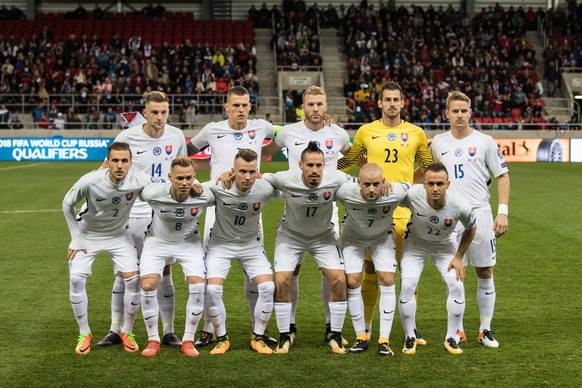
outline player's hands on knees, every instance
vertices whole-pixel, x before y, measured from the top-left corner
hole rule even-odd
[[[86,254],[88,250],[84,249],[76,249],[68,248],[67,257],[68,261],[73,261],[77,252],[81,251]]]
[[[203,186],[199,183],[194,183],[190,190],[190,195],[193,197],[198,197],[202,194],[204,190]]]
[[[231,182],[234,178],[235,175],[233,171],[228,171],[223,173],[216,178],[216,182],[217,184],[221,182],[224,189],[228,189],[227,190],[231,188]]]
[[[508,219],[507,215],[501,214],[499,214],[495,219],[493,229],[495,233],[495,237],[497,238],[502,236],[505,235],[508,230]]]
[[[447,269],[448,273],[450,270],[454,268],[456,273],[456,279],[459,281],[464,281],[465,273],[465,268],[464,266],[461,258],[455,257],[449,264]]]

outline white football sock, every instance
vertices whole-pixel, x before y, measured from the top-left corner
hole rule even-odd
[[[111,306],[111,322],[110,331],[120,334],[124,311],[124,304],[125,282],[124,284],[123,279],[120,275],[114,276],[114,281],[112,289]]]
[[[223,291],[223,286],[216,284],[208,284],[206,287],[208,298],[210,302],[209,309],[210,320],[211,320],[214,326],[214,330],[218,338],[227,334],[225,322],[226,320],[226,312],[222,297]]]
[[[259,299],[259,291],[256,284],[251,281],[246,273],[244,275],[244,286],[246,298],[248,303],[249,309],[250,320],[252,325],[254,324],[256,315],[255,313],[258,297]]]
[[[331,323],[331,316],[329,302],[330,298],[331,290],[328,280],[322,272],[321,283],[321,295],[325,316],[325,320],[326,324]]]
[[[258,335],[263,335],[264,333],[273,310],[273,303],[275,286],[273,281],[267,281],[257,285],[259,294],[254,313],[255,317],[254,321],[253,332]]]
[[[361,287],[353,289],[347,288],[348,300],[348,308],[349,312],[353,325],[356,335],[364,334],[366,329],[365,325],[364,314],[364,306],[361,294]]]
[[[186,307],[186,318],[184,335],[182,340],[185,341],[187,340],[194,341],[196,330],[202,316],[204,301],[204,297],[205,283],[200,283],[196,284],[188,284],[189,296]]]
[[[148,336],[148,340],[160,341],[158,329],[158,321],[159,309],[157,297],[157,290],[149,291],[141,290],[141,298],[142,314],[146,328]]]
[[[90,334],[91,332],[88,322],[88,299],[86,291],[86,277],[80,275],[72,274],[70,276],[70,302],[77,322],[79,327],[79,334]]]
[[[448,295],[446,304],[447,308],[448,318],[447,333],[445,339],[452,338],[456,339],[457,332],[462,326],[463,317],[465,309],[465,295],[463,282],[459,281],[454,277],[447,276],[444,279],[447,284]]]
[[[486,279],[478,278],[477,298],[480,314],[480,328],[479,330],[480,334],[484,330],[490,330],[491,321],[493,316],[496,298],[496,295],[493,277]]]
[[[175,299],[175,288],[173,283],[172,274],[163,276],[163,282],[159,285],[158,300],[163,327],[163,334],[174,333],[174,321]]]
[[[285,333],[290,333],[290,321],[292,304],[284,302],[275,302],[274,305],[275,313],[277,324],[278,330],[280,334]]]
[[[123,323],[121,331],[123,333],[132,333],[134,324],[140,304],[141,300],[140,289],[140,277],[137,275],[133,277],[128,279],[124,279],[125,286],[124,309],[124,316]]]
[[[390,338],[391,329],[393,324],[396,301],[395,289],[395,285],[389,286],[384,286],[380,285],[379,288],[380,293],[380,297],[379,308],[380,312],[379,337]]]
[[[417,304],[414,294],[416,288],[419,280],[418,278],[403,277],[401,280],[401,291],[398,305],[405,337],[415,338],[414,328],[416,327],[415,322],[415,316]]]
[[[332,332],[337,332],[341,333],[345,319],[345,315],[347,311],[347,301],[338,301],[334,302],[328,302],[330,313],[330,326]]]

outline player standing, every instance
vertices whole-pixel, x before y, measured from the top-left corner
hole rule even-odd
[[[350,142],[349,135],[344,129],[333,123],[328,125],[325,120],[328,108],[325,91],[321,87],[311,86],[304,91],[302,98],[303,102],[302,107],[305,113],[305,119],[299,122],[283,126],[277,131],[274,140],[263,148],[263,160],[272,155],[283,148],[287,149],[288,166],[290,170],[299,170],[299,163],[302,153],[309,141],[315,141],[324,154],[325,160],[325,171],[332,171],[337,169],[337,162],[340,154],[346,154],[350,148]],[[291,284],[291,298],[292,302],[291,321],[291,332],[295,336],[297,332],[295,321],[299,291],[298,276],[301,263],[294,272]],[[329,283],[322,276],[322,301],[324,308],[326,320],[326,340],[330,341],[330,313],[328,304],[330,292]],[[332,221],[337,238],[339,236],[338,209],[334,202]]]
[[[196,177],[192,159],[182,155],[172,161],[170,174],[168,176],[170,183],[150,185],[140,194],[140,198],[152,207],[153,218],[146,237],[140,263],[142,313],[148,334],[148,346],[141,352],[143,356],[156,356],[160,351],[160,338],[158,332],[158,319],[159,309],[157,295],[157,286],[161,278],[165,266],[177,260],[181,264],[188,287],[189,295],[186,306],[186,315],[185,332],[182,341],[182,352],[188,357],[197,357],[199,353],[194,346],[194,336],[203,310],[204,300],[205,261],[200,238],[198,232],[198,218],[210,203],[214,203],[214,196],[208,190],[196,197],[191,196],[192,187]]]
[[[90,172],[79,179],[65,196],[62,206],[71,236],[68,252],[70,279],[70,300],[80,331],[76,352],[80,354],[89,354],[92,336],[88,321],[88,299],[86,289],[86,280],[91,274],[91,267],[98,253],[105,252],[111,257],[115,275],[121,277],[126,291],[124,295],[123,325],[120,329],[120,339],[126,352],[136,352],[138,347],[133,334],[133,326],[140,303],[139,290],[139,270],[137,253],[126,226],[130,211],[139,194],[146,185],[152,182],[152,178],[145,174],[130,168],[132,164],[132,155],[128,143],[114,142],[109,146],[107,158],[109,168]],[[76,217],[75,207],[81,200],[86,200],[86,209]]]
[[[445,112],[452,128],[449,132],[435,136],[431,146],[433,158],[442,162],[451,172],[451,192],[466,199],[474,207],[478,221],[478,232],[469,249],[470,262],[475,268],[478,282],[477,297],[480,313],[480,324],[478,341],[487,347],[497,348],[500,344],[494,337],[490,327],[495,305],[496,293],[493,278],[493,267],[496,262],[496,238],[504,235],[508,229],[508,207],[510,192],[510,180],[506,164],[500,151],[492,137],[475,130],[469,126],[471,115],[471,100],[463,93],[457,91],[449,93]],[[491,183],[490,171],[497,180],[498,190],[498,213],[494,220],[489,202],[490,196],[489,187]],[[458,233],[462,233],[463,225],[458,224]],[[466,340],[463,327],[460,335]]]
[[[209,303],[208,309],[217,335],[217,344],[210,354],[223,354],[231,347],[226,328],[226,311],[222,296],[224,284],[230,268],[232,259],[236,258],[250,280],[257,285],[258,299],[253,313],[254,317],[251,345],[251,349],[261,354],[270,354],[274,352],[266,345],[265,331],[273,309],[274,286],[271,266],[260,239],[260,215],[267,202],[276,192],[275,188],[265,180],[258,179],[258,156],[255,151],[242,148],[235,157],[232,171],[234,178],[230,188],[224,188],[221,183],[215,184],[209,181],[209,187],[216,197],[216,218],[207,248],[206,260],[207,266],[207,291]]]
[[[405,335],[405,343],[402,352],[406,354],[416,354],[415,326],[416,302],[414,293],[427,259],[431,257],[447,286],[447,299],[446,304],[448,316],[447,332],[445,337],[444,346],[452,354],[461,354],[462,350],[458,347],[459,337],[457,333],[462,324],[465,307],[465,295],[463,282],[465,270],[462,260],[476,232],[476,220],[472,207],[460,198],[446,192],[450,184],[446,168],[442,163],[436,162],[428,166],[425,174],[423,186],[415,185],[408,192],[402,204],[410,208],[412,214],[407,230],[400,263],[401,279],[401,288],[399,308]],[[465,227],[459,244],[455,237],[455,227],[458,221]]]
[[[317,142],[311,141],[303,152],[299,163],[300,171],[284,171],[273,174],[264,174],[263,178],[285,194],[285,214],[278,229],[275,251],[275,311],[280,337],[276,353],[287,354],[294,340],[290,329],[291,309],[290,283],[295,269],[306,252],[311,252],[319,268],[325,275],[330,285],[331,292],[329,301],[331,333],[329,345],[334,353],[345,354],[341,333],[347,308],[346,284],[343,258],[331,223],[332,209],[335,194],[341,185],[354,179],[338,171],[324,172],[324,154],[318,147]]]
[[[356,342],[349,351],[355,353],[362,352],[368,349],[368,340],[365,327],[361,289],[361,276],[366,250],[370,251],[379,280],[380,296],[379,311],[380,309],[379,346],[378,353],[382,356],[394,356],[388,343],[393,321],[396,302],[394,276],[396,268],[396,260],[394,236],[392,226],[392,216],[395,209],[406,195],[409,185],[405,183],[393,183],[391,193],[382,197],[382,187],[385,182],[381,168],[377,164],[369,163],[361,168],[357,184],[349,183],[342,186],[336,194],[336,198],[345,206],[347,214],[342,224],[341,240],[347,281],[348,307],[356,335]]]
[[[228,90],[226,102],[224,108],[228,115],[228,119],[222,121],[209,123],[187,144],[188,154],[192,156],[210,145],[212,153],[210,160],[210,177],[213,181],[223,173],[231,170],[235,156],[241,148],[251,149],[260,155],[264,139],[274,137],[274,128],[272,124],[262,119],[247,119],[251,108],[250,96],[246,88],[238,85]],[[209,345],[214,339],[214,328],[208,314],[209,309],[205,308],[205,325],[195,346],[201,347]],[[249,306],[251,322],[254,322],[254,312],[258,296],[258,289],[245,277],[245,292]],[[210,232],[213,226],[215,217],[215,210],[213,206],[206,211],[203,243],[204,247],[209,240]]]
[[[364,125],[357,131],[351,148],[347,155],[338,161],[338,168],[344,171],[351,169],[366,155],[368,162],[377,164],[382,168],[384,178],[392,182],[417,182],[421,180],[421,172],[415,175],[415,161],[423,172],[432,161],[428,147],[425,133],[421,128],[404,121],[400,117],[401,109],[405,106],[401,86],[395,82],[387,82],[382,86],[378,106],[383,113],[381,119]],[[362,287],[362,295],[364,302],[364,311],[369,341],[371,337],[371,325],[378,292],[377,279],[372,261],[367,256]],[[401,255],[402,243],[407,223],[410,217],[410,210],[400,207],[394,211],[394,228],[396,239],[396,256],[398,261]],[[418,345],[426,345],[418,332],[416,337]]]
[[[187,155],[185,137],[179,128],[167,124],[169,113],[169,101],[165,92],[153,91],[146,94],[143,114],[147,123],[129,128],[120,133],[115,140],[129,144],[133,154],[133,168],[160,179],[165,180],[169,173],[172,160],[176,158]],[[163,344],[174,347],[180,347],[181,343],[174,332],[174,299],[175,290],[171,273],[171,264],[164,269],[163,280],[161,286],[162,292],[158,293],[158,297],[163,326]],[[120,342],[119,332],[123,315],[124,282],[117,275],[113,285],[111,306],[112,312],[112,320],[109,332],[96,346],[109,346]],[[139,256],[141,253],[148,226],[152,218],[152,210],[148,204],[138,199],[132,209],[129,220],[129,228]]]

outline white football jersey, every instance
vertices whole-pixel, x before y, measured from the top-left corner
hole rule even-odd
[[[449,132],[436,135],[432,141],[431,152],[434,160],[442,162],[447,168],[450,182],[450,193],[462,198],[474,207],[488,206],[490,197],[489,187],[491,183],[490,171],[497,177],[508,172],[503,156],[492,137],[475,130],[471,134],[463,139],[458,140]]]
[[[330,171],[337,169],[337,163],[340,153],[345,153],[351,147],[350,143],[349,134],[342,128],[335,124],[324,127],[316,131],[311,130],[306,127],[304,121],[286,125],[280,128],[276,135],[274,140],[279,147],[287,148],[287,154],[290,170],[298,170],[302,152],[307,146],[309,141],[316,141],[325,156],[325,170]]]
[[[190,140],[194,147],[201,150],[208,146],[211,146],[210,171],[210,178],[214,179],[224,172],[230,171],[234,163],[234,158],[240,149],[245,148],[254,150],[259,155],[259,168],[263,143],[266,138],[272,138],[274,133],[274,128],[272,124],[262,119],[247,120],[247,126],[242,130],[234,130],[229,127],[228,120],[219,121],[207,124],[196,136]]]
[[[119,183],[113,183],[108,176],[109,169],[102,169],[91,172],[80,178],[67,193],[63,201],[63,208],[72,239],[71,249],[83,240],[82,233],[99,238],[117,236],[126,228],[129,215],[133,205],[142,189],[153,181],[153,178],[146,174],[131,168],[123,181]],[[81,213],[76,217],[74,207],[82,200],[86,200],[86,205]]]
[[[170,193],[171,183],[159,183],[147,186],[140,195],[140,198],[151,206],[153,215],[152,222],[148,228],[146,239],[152,237],[168,242],[191,241],[198,239],[198,219],[205,209],[214,202],[214,197],[211,191],[206,190],[198,197],[189,196],[185,201],[179,202],[173,198]]]
[[[412,212],[411,217],[407,226],[406,236],[410,234],[421,240],[438,243],[454,241],[456,245],[456,239],[452,234],[458,222],[462,223],[464,227],[468,230],[474,227],[476,222],[472,206],[462,199],[449,193],[446,194],[446,203],[444,207],[440,209],[435,209],[430,206],[427,201],[427,194],[425,188],[421,184],[411,187],[401,205],[408,207]]]
[[[268,201],[276,192],[275,188],[268,182],[258,178],[251,189],[246,192],[242,192],[235,187],[234,181],[230,189],[224,189],[221,183],[215,184],[211,181],[204,184],[207,187],[214,193],[216,205],[215,222],[212,228],[211,235],[211,244],[223,242],[232,243],[239,241],[242,243],[247,243],[253,240],[260,239],[260,214]]]
[[[381,196],[375,201],[368,201],[361,197],[361,190],[357,183],[349,183],[340,187],[336,194],[336,200],[340,201],[344,206],[346,210],[346,214],[342,223],[342,238],[365,240],[373,240],[392,231],[393,215],[394,210],[402,201],[406,195],[410,185],[406,183],[391,183],[392,191],[386,196]]]
[[[186,142],[183,134],[180,129],[170,125],[166,125],[162,136],[158,138],[154,138],[147,135],[143,129],[143,125],[137,125],[123,131],[116,137],[115,141],[128,143],[132,152],[132,167],[149,175],[158,179],[159,182],[166,182],[171,168],[171,161],[180,156],[187,156]],[[145,203],[138,199],[135,204],[130,216],[134,217],[147,217],[151,215],[151,208]]]
[[[335,234],[331,221],[333,210],[333,204],[336,192],[342,184],[355,181],[353,177],[336,170],[330,172],[324,171],[320,185],[316,188],[309,188],[302,182],[302,171],[283,171],[272,174],[264,174],[263,178],[285,194],[285,213],[283,218],[280,222],[281,230],[289,232],[290,237],[308,240],[313,240],[328,233]]]

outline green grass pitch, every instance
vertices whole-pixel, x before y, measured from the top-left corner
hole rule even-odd
[[[232,347],[225,356],[210,356],[205,348],[198,359],[187,359],[176,349],[163,348],[159,356],[153,359],[123,352],[120,346],[103,349],[94,347],[88,356],[78,356],[74,351],[78,330],[68,299],[68,270],[66,257],[69,235],[60,207],[64,194],[81,175],[97,167],[98,163],[7,163],[0,163],[0,279],[0,386],[191,386],[200,384],[214,386],[445,386],[576,386],[582,381],[582,352],[579,341],[582,300],[580,276],[582,237],[580,204],[582,200],[582,164],[511,164],[510,229],[508,235],[498,240],[498,264],[495,270],[497,304],[492,327],[501,345],[498,349],[487,349],[477,343],[478,313],[475,294],[476,282],[474,270],[468,267],[466,284],[467,302],[465,325],[468,341],[461,356],[448,355],[443,345],[446,324],[445,287],[433,265],[429,263],[421,280],[417,325],[429,346],[419,347],[416,356],[406,356],[401,353],[403,333],[397,312],[390,340],[397,357],[384,359],[377,355],[375,343],[365,354],[333,355],[323,342],[324,320],[319,293],[320,279],[312,260],[308,260],[301,273],[297,342],[288,356],[261,356],[249,350],[250,328],[241,269],[233,265],[225,289],[228,330]],[[109,328],[112,275],[110,261],[101,255],[87,284],[89,296],[89,318],[95,343]],[[266,251],[272,257],[276,224],[282,213],[282,200],[270,202],[264,213]],[[174,280],[177,289],[176,326],[178,336],[182,335],[187,292],[179,265],[174,267]],[[148,341],[140,312],[135,327],[136,338],[143,348]],[[354,335],[350,320],[346,318],[343,335],[352,342]],[[281,162],[263,164],[264,172],[285,168]],[[277,334],[274,316],[269,325],[270,333]],[[201,172],[199,178],[204,181],[209,174]],[[496,190],[493,186],[493,197],[496,202]]]

